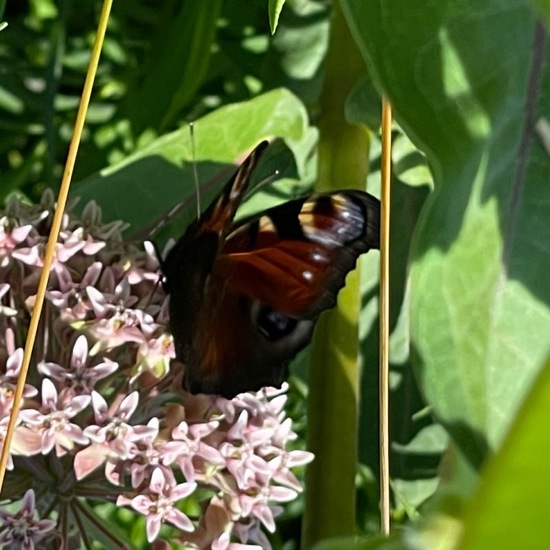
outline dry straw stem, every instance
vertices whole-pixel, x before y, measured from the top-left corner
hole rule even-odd
[[[3,485],[8,458],[16,420],[19,413],[24,387],[27,377],[32,352],[35,340],[56,245],[59,235],[73,171],[92,91],[94,81],[113,0],[105,0],[102,9],[95,40],[86,77],[65,167],[58,196],[56,208],[46,248],[42,270],[25,346],[23,361],[14,398],[13,405],[0,459],[0,492]]]
[[[392,115],[391,106],[388,100],[384,97],[382,107],[382,146],[381,169],[381,231],[380,254],[380,336],[379,391],[380,423],[379,427],[380,455],[380,496],[381,528],[382,534],[389,535],[390,531],[389,443],[389,347],[388,343],[389,337],[389,251],[390,217],[391,156],[391,133]]]

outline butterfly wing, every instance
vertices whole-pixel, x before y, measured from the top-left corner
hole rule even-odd
[[[170,319],[177,357],[185,366],[184,387],[193,393],[213,393],[231,397],[240,392],[254,390],[266,385],[279,386],[284,378],[284,365],[309,343],[316,319],[320,312],[333,306],[338,292],[360,254],[372,248],[378,248],[379,206],[377,199],[361,191],[343,191],[288,202],[233,226],[232,219],[244,192],[250,174],[262,149],[256,149],[239,169],[222,194],[190,228],[171,251],[163,266],[170,298]]]
[[[235,353],[236,348],[232,331],[241,325],[240,335],[243,347],[247,344],[247,324],[238,305],[238,297],[226,291],[228,286],[219,275],[216,267],[220,251],[231,228],[236,210],[243,197],[250,179],[250,175],[263,151],[267,146],[267,142],[261,142],[241,165],[218,197],[196,221],[191,224],[162,262],[161,268],[164,274],[164,286],[170,297],[169,309],[170,325],[174,340],[176,358],[185,366],[184,387],[193,393],[216,393],[227,395],[233,391],[225,388],[226,381],[238,376],[238,369],[234,372],[231,368],[237,360]]]
[[[344,285],[346,275],[355,265],[358,256],[372,248],[379,248],[379,200],[364,192],[346,190],[314,196],[308,199],[298,199],[265,211],[261,216],[245,221],[237,226],[226,239],[216,268],[224,272],[225,278],[232,281],[233,288],[259,301],[264,305],[286,315],[297,318],[315,318],[320,312],[333,306],[338,292]]]
[[[256,302],[227,283],[222,270],[215,269],[207,282],[202,308],[196,312],[193,330],[187,334],[193,335],[192,341],[186,334],[179,338],[175,336],[176,354],[185,365],[184,378],[184,388],[192,393],[218,394],[230,398],[241,392],[257,390],[264,386],[280,386],[285,376],[283,363],[289,359],[310,340],[314,324],[312,320],[294,320],[273,340],[258,331],[255,321],[258,315]],[[179,356],[176,350],[183,345],[185,352]]]

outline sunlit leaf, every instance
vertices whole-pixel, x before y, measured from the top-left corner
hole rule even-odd
[[[271,33],[274,34],[276,30],[278,23],[280,14],[282,10],[285,0],[269,0],[268,10],[270,23]]]
[[[497,448],[550,346],[550,295],[544,274],[550,271],[550,255],[546,244],[550,239],[550,189],[546,184],[550,176],[548,157],[540,145],[531,138],[533,121],[548,111],[547,103],[536,104],[542,68],[537,56],[542,55],[541,31],[532,10],[524,2],[491,0],[480,13],[473,1],[463,3],[459,11],[454,4],[432,1],[411,9],[410,3],[399,1],[384,5],[347,0],[343,3],[363,52],[393,104],[399,123],[426,155],[435,177],[435,190],[416,229],[411,272],[411,329],[418,376],[428,401],[473,464],[480,465],[491,448]],[[542,87],[543,96],[547,89],[546,72]],[[470,10],[476,17],[463,16]]]
[[[467,507],[462,541],[457,550],[484,550],[488,548],[520,548],[524,550],[537,550],[550,539],[550,523],[547,516],[547,503],[550,492],[550,477],[548,473],[548,457],[550,453],[550,434],[547,424],[550,413],[550,362],[546,362],[544,369],[539,376],[500,450],[488,463],[477,492],[472,501]]]

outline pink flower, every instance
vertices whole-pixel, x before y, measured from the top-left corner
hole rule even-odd
[[[275,486],[265,483],[264,485],[252,486],[238,497],[240,508],[241,517],[256,516],[270,532],[275,532],[274,510],[268,505],[273,502],[288,502],[296,498],[297,494],[294,490],[284,487]]]
[[[159,271],[159,265],[158,260],[154,246],[150,241],[145,241],[143,244],[145,251],[145,257],[141,266],[137,263],[132,263],[126,272],[126,276],[131,285],[135,285],[143,281],[151,281],[155,283],[159,282],[160,279],[158,269]]]
[[[4,510],[0,509],[0,518],[2,522],[0,529],[0,547],[8,546],[12,548],[20,548],[26,550],[33,550],[36,543],[40,542],[48,533],[52,533],[56,525],[54,520],[45,519],[37,520],[33,519],[35,512],[35,500],[34,491],[31,489],[26,492],[22,500],[22,505],[20,511],[16,513],[8,512]]]
[[[62,259],[66,262],[70,258],[77,252],[81,251],[86,255],[90,256],[96,254],[106,246],[106,243],[102,241],[96,240],[90,235],[84,235],[84,230],[81,226],[72,231],[65,230],[60,233],[60,241],[63,243],[64,255]]]
[[[4,305],[0,301],[0,316],[13,317],[17,315],[17,310],[12,307]],[[10,284],[6,283],[0,283],[0,300],[7,295],[10,289]]]
[[[88,427],[84,431],[85,435],[93,441],[97,443],[104,443],[114,450],[123,458],[127,457],[130,444],[142,437],[147,436],[151,436],[157,433],[159,428],[130,425],[128,422],[138,407],[139,401],[139,393],[136,391],[123,398],[116,410],[111,413],[106,402],[100,394],[94,391],[91,395],[96,424]]]
[[[108,359],[101,363],[91,366],[87,364],[88,354],[88,344],[85,335],[79,336],[74,345],[70,365],[65,367],[52,362],[42,362],[37,366],[39,371],[61,383],[65,388],[69,388],[75,394],[90,394],[93,388],[98,381],[110,375],[118,369],[118,364]]]
[[[22,243],[27,239],[33,228],[32,224],[28,224],[21,226],[17,226],[17,221],[4,216],[0,218],[0,267],[7,267],[10,263],[12,252]]]
[[[65,450],[73,448],[75,444],[85,444],[89,441],[79,426],[69,421],[86,407],[90,401],[90,396],[75,396],[68,398],[60,397],[53,383],[49,379],[45,378],[42,383],[42,406],[40,411],[31,409],[21,410],[20,415],[20,420],[36,430],[41,434],[42,442],[42,454],[48,454],[55,445],[57,454],[62,455]]]
[[[194,463],[197,457],[201,458],[203,462],[201,469],[208,470],[208,467],[204,468],[204,464],[216,467],[223,466],[225,462],[223,457],[219,450],[204,443],[202,439],[206,437],[219,427],[219,422],[215,421],[202,424],[197,424],[190,426],[185,422],[181,422],[172,432],[172,436],[174,441],[166,443],[165,448],[166,463],[176,462],[187,480],[194,481],[196,474]]]
[[[74,320],[84,320],[87,314],[91,309],[85,290],[88,287],[96,284],[103,268],[101,262],[93,262],[87,269],[82,277],[78,277],[77,280],[73,281],[71,274],[65,271],[58,274],[58,280],[59,290],[48,290],[47,295],[48,299],[67,316]]]
[[[120,285],[121,296],[116,298],[111,295],[104,294],[92,286],[86,289],[89,301],[97,318],[95,322],[89,323],[88,330],[98,341],[94,349],[94,353],[128,343],[141,343],[145,341],[145,336],[140,327],[143,318],[139,312],[129,307],[125,307],[124,301],[127,285]],[[147,318],[148,323],[153,321]]]
[[[91,396],[96,424],[84,428],[84,435],[92,441],[93,445],[78,452],[75,458],[75,469],[80,480],[108,460],[105,470],[105,474],[108,480],[115,484],[121,484],[120,472],[117,468],[120,463],[135,455],[135,442],[144,437],[154,438],[158,432],[158,426],[150,426],[130,425],[128,422],[138,406],[139,400],[139,392],[134,392],[123,398],[115,411],[111,413],[106,402],[101,395],[94,391]]]
[[[265,429],[252,427],[248,425],[248,415],[247,411],[242,411],[235,425],[228,431],[227,436],[228,441],[221,444],[219,448],[222,455],[225,459],[227,469],[234,477],[239,488],[247,488],[252,479],[258,474],[268,475],[269,469],[266,461],[255,452],[256,448],[270,440],[274,430],[270,428]]]
[[[0,376],[0,417],[9,414],[11,410],[16,386],[20,373],[23,357],[23,349],[19,348],[8,357],[6,364],[6,370],[4,374]],[[35,396],[38,392],[32,385],[25,384],[23,392],[23,398],[29,398]]]
[[[257,543],[262,550],[271,550],[271,545],[267,537],[261,529],[259,520],[248,520],[250,521],[235,524],[233,531],[243,542],[249,542],[249,541]]]
[[[211,549],[214,550],[263,550],[261,546],[255,545],[250,545],[238,543],[234,543],[230,542],[230,534],[225,531],[222,535],[212,542]]]
[[[167,521],[184,531],[191,531],[195,528],[189,518],[182,512],[175,507],[176,503],[193,493],[197,484],[189,482],[177,484],[171,479],[169,479],[161,469],[157,468],[153,472],[147,494],[139,495],[128,501],[125,497],[119,497],[117,505],[129,504],[138,512],[146,516],[148,542],[154,541],[157,536],[163,522]]]
[[[137,355],[136,368],[135,370],[136,374],[132,379],[133,382],[138,376],[144,372],[149,372],[160,378],[167,374],[170,368],[170,360],[175,357],[173,342],[171,335],[163,331],[158,337],[152,337],[145,341],[139,344]]]
[[[136,488],[140,487],[144,479],[150,475],[151,471],[157,467],[163,465],[165,441],[158,438],[159,432],[159,419],[153,416],[147,425],[148,431],[140,434],[135,433],[129,447],[129,459],[132,463],[129,467],[131,474],[131,479],[132,487]],[[167,468],[165,470],[172,471]]]
[[[299,450],[289,451],[279,449],[276,457],[269,461],[268,465],[272,473],[271,478],[278,483],[286,486],[297,492],[301,492],[302,487],[299,481],[290,469],[310,463],[314,458],[313,453]]]

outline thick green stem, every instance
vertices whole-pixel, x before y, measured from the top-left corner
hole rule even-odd
[[[321,318],[317,326],[310,369],[308,416],[308,447],[316,456],[315,461],[309,466],[307,474],[306,505],[302,537],[302,548],[308,549],[320,540],[331,537],[354,534],[356,524],[355,501],[355,478],[357,459],[357,441],[359,398],[358,323],[360,308],[360,293],[358,272],[353,272],[348,276],[346,288],[340,293],[337,308]],[[366,68],[352,38],[339,6],[335,2],[324,85],[320,101],[319,182],[318,188],[323,191],[345,188],[364,188],[368,168],[369,136],[364,128],[347,123],[344,114],[345,101],[352,87]]]

